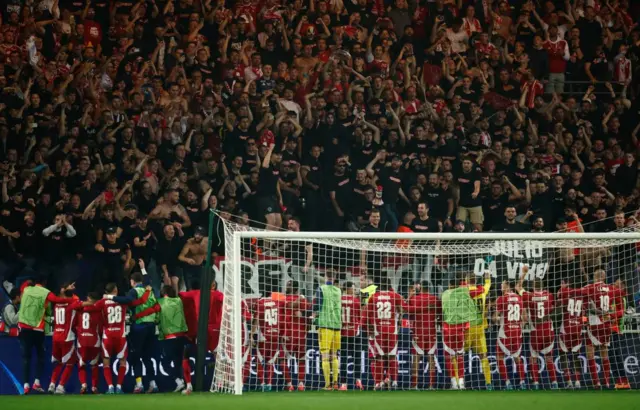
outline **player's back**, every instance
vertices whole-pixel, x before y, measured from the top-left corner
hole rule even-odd
[[[398,329],[398,321],[399,313],[402,308],[407,308],[401,296],[392,290],[386,290],[384,291],[379,291],[372,296],[369,300],[367,318],[369,325],[373,325],[375,333],[397,334]]]
[[[102,331],[102,311],[93,307],[95,306],[87,306],[76,316],[75,327],[79,346],[83,346],[87,347],[92,346],[99,346],[100,340],[100,334]]]
[[[607,318],[612,312],[612,306],[617,302],[621,295],[621,291],[618,287],[602,282],[595,282],[584,287],[582,291],[584,297],[589,305],[589,326],[596,326],[601,325],[609,321]]]
[[[257,320],[260,332],[265,338],[278,338],[280,329],[279,325],[280,317],[280,310],[282,306],[280,302],[269,297],[260,298],[256,305],[256,312]]]
[[[310,310],[311,306],[303,295],[286,295],[284,299],[285,305],[279,310],[280,314],[280,321],[281,331],[285,334],[290,335],[296,333],[306,333],[309,321],[307,311]]]
[[[98,303],[102,303],[103,338],[124,338],[126,329],[126,316],[127,306],[122,304],[117,303],[112,300],[103,300]]]
[[[507,331],[513,334],[518,334],[522,330],[523,306],[522,297],[516,293],[512,292],[508,292],[499,297],[496,303],[496,307],[497,311],[500,315],[500,331]]]
[[[428,336],[435,335],[436,329],[437,316],[440,314],[441,306],[440,300],[435,296],[428,293],[422,293],[414,296],[408,301],[407,312],[412,315],[412,330],[415,336]]]
[[[522,296],[524,306],[528,313],[528,319],[534,327],[543,325],[547,326],[552,324],[552,315],[554,307],[554,299],[552,294],[546,290],[536,290],[532,292],[525,292]]]
[[[562,287],[558,292],[557,299],[558,297],[558,303],[562,308],[562,325],[564,329],[575,328],[582,328],[582,319],[585,306],[585,298],[583,293],[583,289],[579,288]]]
[[[71,341],[75,340],[74,326],[76,315],[76,310],[80,306],[80,302],[74,301],[75,302],[63,303],[58,303],[53,306],[54,323],[53,330],[53,341],[56,342]]]
[[[222,311],[224,299],[224,294],[221,292],[216,290],[212,290],[211,293],[209,315],[208,320],[208,324],[209,328],[214,329],[220,329],[221,325],[222,317]]]
[[[361,314],[361,301],[356,295],[351,295],[343,294],[341,298],[342,314],[342,328],[341,335],[344,337],[353,337],[360,334],[361,323],[362,319]]]
[[[192,290],[190,291],[180,292],[179,296],[182,300],[185,319],[188,329],[188,335],[192,340],[197,336],[198,320],[199,309],[200,303],[200,290]]]

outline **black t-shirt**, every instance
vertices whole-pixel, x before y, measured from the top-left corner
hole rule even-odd
[[[121,256],[129,249],[129,245],[124,242],[121,238],[117,238],[114,243],[110,243],[106,238],[101,241],[101,245],[104,247],[103,260],[104,264],[109,266],[120,265],[123,263]]]
[[[430,216],[441,221],[446,219],[448,211],[448,201],[451,197],[450,193],[444,190],[440,187],[435,187],[435,188],[428,186],[423,193],[423,198],[427,203],[429,207]]]
[[[420,217],[416,217],[413,221],[411,227],[412,231],[418,233],[436,233],[440,232],[440,227],[438,221],[434,218],[428,216],[426,220],[422,220]]]
[[[338,176],[334,174],[330,183],[329,188],[329,192],[335,192],[336,201],[344,212],[346,209],[344,208],[349,208],[352,190],[352,186],[350,177],[346,174]]]
[[[257,189],[257,195],[261,197],[269,197],[276,196],[277,192],[277,188],[278,181],[280,177],[280,173],[279,169],[271,165],[267,168],[261,167],[259,175],[259,183]]]
[[[136,261],[139,257],[146,261],[148,261],[151,255],[151,252],[155,244],[155,239],[151,233],[151,229],[147,225],[146,229],[143,229],[138,226],[136,226],[131,230],[130,239],[131,237],[130,244],[132,251],[132,256]],[[146,241],[146,246],[135,246],[135,238],[138,238],[139,242]]]
[[[515,233],[524,232],[529,232],[531,228],[527,225],[516,221],[512,224],[505,222],[493,227],[492,231],[497,232],[511,232]]]
[[[401,169],[394,171],[393,169],[384,167],[386,168],[381,169],[379,173],[379,181],[383,188],[383,201],[388,204],[394,204],[398,201],[399,192],[402,182],[402,173]]]
[[[472,198],[472,194],[475,188],[474,189],[475,182],[481,180],[479,172],[474,169],[467,173],[461,172],[457,179],[459,185],[460,191],[460,196],[459,205],[463,207],[476,207],[481,205],[481,200],[479,195],[474,199]]]
[[[483,212],[485,219],[484,225],[486,230],[490,230],[494,226],[498,225],[504,217],[504,212],[508,203],[509,193],[504,193],[497,198],[490,195],[483,199]]]

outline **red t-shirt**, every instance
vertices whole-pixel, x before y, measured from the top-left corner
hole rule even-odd
[[[409,300],[407,312],[412,315],[411,326],[414,337],[424,339],[435,337],[436,333],[436,327],[437,319],[441,311],[441,302],[437,297],[428,293],[422,293],[414,296]]]
[[[361,323],[362,319],[361,314],[361,301],[356,295],[342,295],[341,301],[342,309],[342,326],[341,337],[353,337],[360,334]]]
[[[369,300],[367,307],[367,324],[374,329],[374,334],[397,334],[398,330],[398,321],[400,309],[406,310],[407,306],[401,296],[393,290],[387,291],[380,291],[374,294]]]
[[[78,346],[87,347],[97,347],[100,343],[100,334],[102,330],[102,313],[100,309],[97,309],[93,306],[86,306],[76,315],[75,326],[75,330],[78,342]]]
[[[522,333],[522,316],[523,304],[521,296],[513,292],[509,292],[499,297],[496,303],[496,309],[500,317],[500,324],[499,337],[507,339],[521,337]]]
[[[76,299],[74,302],[59,303],[54,305],[53,310],[54,323],[53,328],[53,341],[58,342],[71,341],[75,340],[75,334],[73,330],[73,324],[75,323],[76,311],[77,310],[82,307],[82,303]]]
[[[278,338],[280,330],[279,322],[280,318],[280,310],[284,308],[284,303],[280,301],[269,298],[261,298],[256,305],[256,317],[258,322],[258,326],[261,333],[265,338],[270,339]]]
[[[209,313],[208,322],[208,326],[210,330],[219,330],[221,326],[222,314],[224,295],[222,292],[215,290],[211,290],[211,296]]]
[[[309,321],[308,314],[312,306],[302,295],[286,295],[285,298],[286,306],[279,311],[280,317],[281,334],[292,337],[303,337],[306,335]],[[291,305],[298,301],[297,308]]]

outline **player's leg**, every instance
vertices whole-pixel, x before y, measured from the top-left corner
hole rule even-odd
[[[526,380],[527,382],[524,366],[524,362],[520,356],[519,353],[518,355],[514,355],[514,360],[515,360],[520,381],[520,387],[522,390],[526,389]]]
[[[72,341],[67,348],[68,352],[63,358],[63,363],[64,365],[62,374],[58,385],[56,389],[56,394],[65,394],[65,387],[71,374],[76,362],[75,348]]]
[[[348,389],[347,385],[348,383],[348,359],[350,355],[352,355],[354,341],[355,337],[344,337],[341,339],[340,358],[340,390],[344,391]]]
[[[139,328],[135,326],[131,326],[127,340],[129,347],[129,358],[135,378],[135,387],[133,393],[138,394],[143,392],[142,375],[142,359],[141,355],[144,348],[144,343],[143,328]]]
[[[122,386],[124,382],[126,372],[128,349],[127,339],[123,338],[118,339],[118,347],[116,356],[118,360],[118,370],[116,390],[116,394],[122,394]]]
[[[106,385],[107,385],[107,394],[113,394],[114,392],[113,377],[111,365],[111,358],[107,355],[103,355],[103,373]]]
[[[86,348],[79,345],[77,349],[78,377],[81,387],[80,394],[86,394],[88,390],[87,383],[87,370],[88,364],[86,358],[87,357]]]
[[[451,390],[458,390],[458,379],[457,366],[456,351],[454,346],[455,340],[454,329],[451,327],[445,324],[442,328],[443,347],[445,354],[445,368],[451,380]]]
[[[23,329],[19,334],[19,338],[22,356],[23,370],[23,385],[25,394],[29,392],[30,386],[29,382],[31,374],[31,361],[33,346],[33,341],[31,335],[32,331],[27,329]]]
[[[301,355],[298,355],[298,359],[296,361],[298,368],[298,387],[297,385],[298,391],[304,391],[306,382],[306,352],[303,351]]]
[[[595,359],[595,348],[593,342],[587,344],[586,349],[587,358],[589,371],[593,385],[598,389],[601,385],[600,380],[598,374],[597,365]]]
[[[431,390],[436,388],[437,376],[436,361],[436,357],[435,353],[433,354],[428,354],[429,368],[429,389]]]
[[[193,389],[191,382],[191,373],[190,358],[191,354],[195,349],[195,345],[192,340],[189,339],[184,347],[182,359],[182,364],[183,378],[185,382],[185,390],[181,393],[186,394],[190,394]]]
[[[340,330],[331,330],[331,346],[330,350],[332,367],[332,374],[333,388],[337,390],[339,387],[338,383],[340,375],[340,364],[339,360],[338,355],[341,345],[341,334]]]
[[[290,364],[293,365],[294,361],[294,357],[291,353],[292,349],[292,343],[284,339],[280,340],[283,347],[284,360],[284,364],[282,370],[286,385],[284,390],[290,391],[294,391],[291,373],[292,373],[292,369],[290,368]]]
[[[505,354],[498,350],[496,354],[496,359],[498,364],[498,368],[500,376],[507,390],[511,390],[512,388],[508,375],[505,360]]]
[[[487,355],[487,348],[485,332],[483,326],[475,326],[474,335],[474,339],[472,345],[474,351],[479,355],[481,362],[481,366],[483,374],[485,381],[485,385],[488,390],[492,390],[492,381],[491,370],[489,362]]]
[[[387,351],[384,353],[388,353],[386,356],[387,362],[388,378],[390,379],[391,383],[389,387],[393,389],[398,389],[398,372],[397,349],[397,335],[392,334],[387,336],[387,340],[388,346],[386,346]]]
[[[417,351],[413,354],[412,359],[412,383],[411,385],[412,389],[418,389],[419,382],[419,378],[420,364],[424,357],[424,356],[420,354],[419,355]]]
[[[319,328],[319,345],[321,357],[321,361],[322,371],[325,383],[324,390],[331,390],[331,362],[330,351],[331,345],[330,334],[330,330],[325,328]]]
[[[52,365],[52,372],[48,390],[49,395],[55,392],[56,385],[58,381],[63,368],[62,360],[63,352],[63,347],[61,342],[54,341],[52,344],[52,355],[51,359]]]
[[[610,388],[611,368],[608,344],[602,344],[600,347],[600,354],[602,365],[603,376],[606,388]]]
[[[158,387],[155,380],[156,376],[156,368],[152,360],[154,349],[151,347],[156,343],[155,326],[151,325],[145,325],[143,333],[142,332],[143,339],[142,343],[143,349],[140,355],[146,370],[147,376],[149,380],[147,393],[149,394],[159,392]]]

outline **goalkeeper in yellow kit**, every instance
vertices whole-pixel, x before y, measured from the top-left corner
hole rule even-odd
[[[479,355],[481,361],[482,371],[484,375],[487,390],[493,390],[490,365],[487,356],[487,347],[485,331],[488,325],[486,317],[486,299],[489,293],[491,285],[491,281],[490,272],[486,270],[483,288],[483,292],[476,295],[473,298],[476,308],[476,315],[474,320],[470,321],[470,325],[465,336],[465,352],[470,350]],[[472,284],[473,282],[472,274],[468,274],[466,280],[471,292],[478,287]]]

